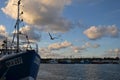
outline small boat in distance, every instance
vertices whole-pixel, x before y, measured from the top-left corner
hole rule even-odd
[[[19,23],[21,22],[19,18],[20,14],[21,16],[20,9],[21,0],[18,0],[17,4],[18,8],[18,13],[16,22],[15,27],[17,32],[15,34],[14,32],[13,41],[9,42],[7,38],[3,41],[3,43],[0,48],[0,80],[36,80],[38,71],[39,71],[40,61],[40,55],[38,53],[38,45],[36,43],[32,43],[27,39],[28,41],[25,43],[21,43],[21,41],[19,39],[19,35],[23,34],[19,31]],[[16,41],[15,42],[14,37],[16,37]],[[25,37],[28,38],[28,36]],[[28,46],[25,46],[26,45]]]

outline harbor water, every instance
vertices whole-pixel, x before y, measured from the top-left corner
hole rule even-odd
[[[37,80],[120,80],[120,64],[41,64],[40,66],[40,70],[38,74]]]

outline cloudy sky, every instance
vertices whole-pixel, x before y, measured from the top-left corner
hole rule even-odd
[[[55,58],[64,57],[105,57],[103,56],[110,57],[114,57],[118,55],[116,54],[120,54],[120,4],[119,6],[120,1],[118,0],[22,0],[21,3],[21,7],[20,11],[22,12],[23,10],[23,14],[19,17],[24,20],[24,21],[25,22],[20,24],[20,31],[23,33],[28,35],[31,41],[35,41],[38,42],[39,46],[39,54],[41,54],[41,57],[57,57]],[[17,8],[15,4],[17,3],[17,0],[1,0],[0,3],[0,40],[2,40],[7,36],[13,32],[17,12]],[[50,37],[48,33],[52,33],[51,34],[54,39],[55,40],[51,40]]]

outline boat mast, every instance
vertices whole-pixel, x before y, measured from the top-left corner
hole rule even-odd
[[[17,7],[18,7],[17,16],[17,26],[16,24],[17,30],[17,52],[19,52],[19,24],[20,18],[19,20],[20,10],[20,6],[21,2],[20,4],[21,0],[18,0]]]

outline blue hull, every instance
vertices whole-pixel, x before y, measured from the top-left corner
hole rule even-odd
[[[40,57],[35,51],[31,50],[27,51],[23,53],[12,56],[4,59],[0,61],[0,80],[36,80],[37,74],[39,70],[40,62]]]

